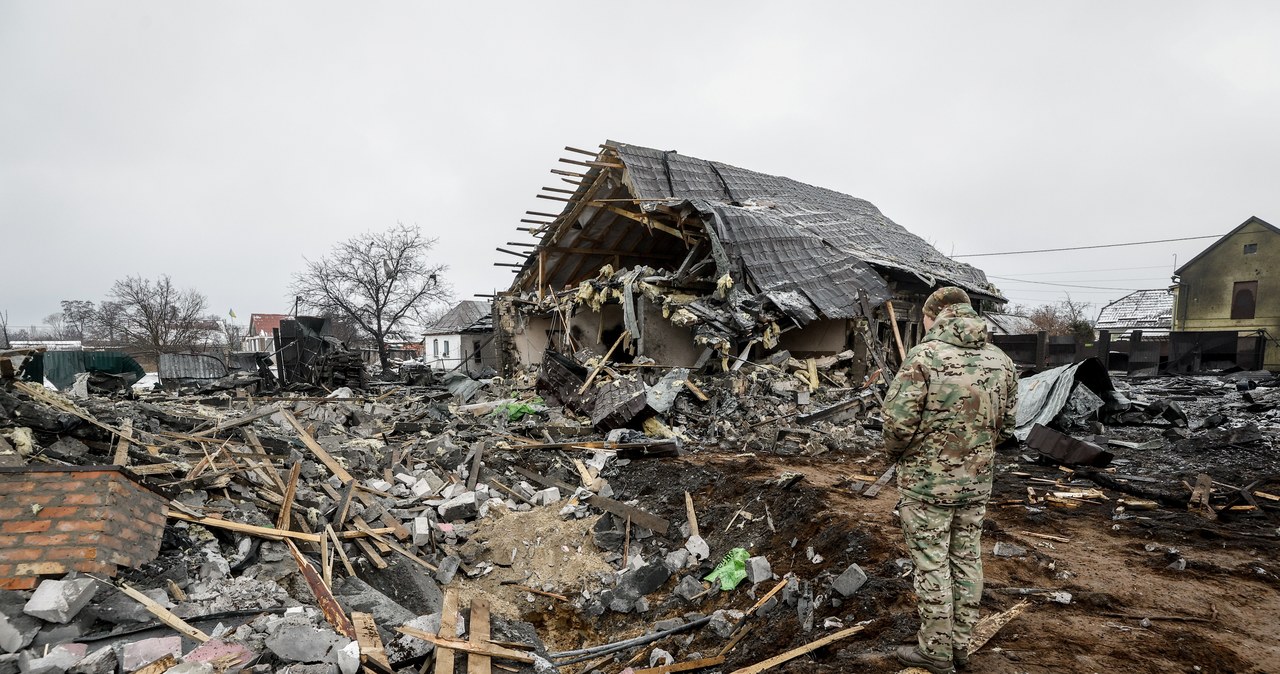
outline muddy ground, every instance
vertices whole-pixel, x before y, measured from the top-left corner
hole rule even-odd
[[[972,672],[1280,672],[1280,527],[1260,512],[1242,512],[1225,521],[1211,521],[1180,506],[1117,512],[1118,501],[1135,497],[1110,488],[1074,507],[1045,503],[1028,506],[1026,488],[1072,490],[1096,488],[1096,483],[1058,467],[1029,462],[1026,446],[1000,451],[998,475],[983,538],[986,585],[982,608],[984,615],[1008,609],[1023,598],[1010,591],[1019,587],[1071,593],[1069,605],[1032,595],[1030,608],[1000,631],[973,659]],[[873,499],[852,494],[851,484],[880,474],[888,462],[874,448],[831,452],[815,457],[698,452],[683,458],[632,462],[608,477],[617,492],[673,522],[668,538],[678,548],[684,515],[683,491],[689,491],[698,505],[698,522],[715,555],[737,546],[767,557],[778,577],[790,572],[813,584],[817,605],[813,631],[803,632],[795,608],[783,607],[763,618],[728,657],[724,672],[751,664],[832,633],[823,621],[835,617],[845,627],[870,620],[864,632],[773,670],[783,672],[900,672],[890,653],[898,645],[910,642],[918,625],[902,536],[894,511],[898,494],[892,482]],[[1111,470],[1112,482],[1186,499],[1184,480],[1199,471],[1218,468],[1224,479],[1240,480],[1274,464],[1269,432],[1248,442],[1215,444],[1221,436],[1205,429],[1195,440],[1157,450],[1116,450],[1122,460]],[[553,648],[575,648],[641,634],[643,621],[614,613],[588,621],[545,601],[524,611]],[[691,604],[660,590],[648,621],[723,608],[747,609],[771,584],[763,583],[753,592],[746,583],[730,593],[713,593]],[[680,634],[655,644],[684,660],[716,653],[724,641],[706,630],[692,637]],[[871,579],[857,594],[842,601],[830,596],[830,581],[851,563],[859,563]],[[1111,432],[1133,439],[1161,438],[1166,424],[1156,423]],[[1029,551],[1016,559],[992,556],[997,542],[1013,543]],[[784,489],[777,479],[786,472],[802,473],[804,479]],[[1116,482],[1113,475],[1136,474],[1146,481]],[[637,664],[647,665],[647,647]],[[811,562],[809,547],[822,559]]]

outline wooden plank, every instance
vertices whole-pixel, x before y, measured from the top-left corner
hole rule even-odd
[[[303,461],[296,461],[291,468],[283,500],[276,523],[277,529],[289,529],[289,522],[293,501],[295,497],[299,478]]]
[[[700,532],[697,517],[692,498],[689,492],[685,491],[684,494],[686,509],[686,514],[690,529],[690,538],[700,537]]]
[[[340,529],[344,527],[349,512],[350,502],[354,491],[355,481],[348,481],[344,485],[332,519],[332,525],[336,528]]]
[[[320,537],[319,547],[322,577],[325,587],[332,589],[332,556],[329,549],[329,540],[322,530]]]
[[[471,609],[468,641],[474,646],[484,646],[490,639],[490,609],[489,602],[482,598],[476,598],[471,601]],[[469,657],[467,670],[468,674],[491,674],[490,666],[491,660],[490,656],[484,654],[474,653]]]
[[[332,543],[339,558],[342,562],[349,578],[357,576],[353,567],[337,534],[331,525],[326,525],[324,531],[326,535]]]
[[[437,652],[437,674],[448,674],[453,669],[439,670],[440,656],[449,651],[458,651],[527,663],[533,663],[533,657],[524,652],[504,647],[488,642],[481,644],[474,644],[468,641],[444,638],[423,631],[401,626],[395,629],[399,632],[432,643],[442,650]]]
[[[592,495],[585,500],[587,504],[607,511],[624,518],[630,517],[636,524],[650,530],[659,535],[665,535],[670,523],[667,520],[640,509],[609,498],[598,495]],[[547,478],[533,471],[520,466],[513,466],[514,470],[530,480],[545,487],[556,486],[566,493],[575,491],[573,487],[564,483]]]
[[[223,431],[247,425],[257,420],[274,414],[279,410],[273,406],[268,406],[258,410],[229,422],[224,422],[212,428],[191,434],[195,437],[208,437]]]
[[[373,662],[386,671],[393,671],[386,654],[376,622],[371,614],[360,612],[353,612],[351,618],[356,631],[356,639],[359,644],[362,659]]]
[[[478,441],[475,445],[474,457],[471,464],[466,485],[468,491],[474,491],[478,482],[484,451],[484,444]]]
[[[986,644],[997,632],[1023,612],[1029,605],[1028,600],[1023,600],[1006,611],[984,617],[975,625],[968,651],[970,655],[974,654]]]
[[[457,633],[456,629],[458,616],[458,596],[455,590],[446,589],[442,606],[442,612],[438,634],[441,637],[453,639]],[[435,674],[454,674],[455,668],[455,652],[447,647],[436,649]]]
[[[211,638],[202,631],[192,626],[182,619],[138,590],[122,582],[119,587],[123,593],[141,604],[161,622],[189,638],[202,643],[207,641]]]
[[[133,670],[132,674],[161,674],[178,665],[176,657],[170,653],[138,669]]]
[[[366,532],[372,528],[362,517],[357,516],[353,518],[352,523],[357,531]],[[387,553],[391,552],[391,547],[384,542],[375,537],[371,536],[374,540],[374,544],[379,553]]]
[[[376,569],[384,569],[388,567],[387,563],[373,546],[366,539],[356,539],[355,542],[360,551]]]
[[[289,410],[281,410],[280,413],[295,430],[306,447],[335,475],[343,482],[354,481],[353,476],[321,446],[317,443],[313,436],[307,431]]]
[[[608,362],[609,358],[623,341],[630,333],[624,330],[618,337],[610,348],[589,374],[584,383],[578,391],[578,395],[584,395],[595,378]]]
[[[632,670],[632,674],[669,674],[679,672],[691,671],[719,665],[724,663],[725,658],[721,655],[713,657],[703,658],[696,660],[649,668]]]
[[[128,451],[132,437],[132,418],[125,417],[121,424],[119,439],[116,449],[113,461],[114,465],[127,466],[129,465]]]
[[[864,491],[862,495],[869,498],[875,497],[884,486],[886,485],[896,472],[896,464],[889,467],[871,486]]]
[[[203,526],[220,528],[273,540],[289,539],[318,544],[320,539],[318,534],[275,529],[267,527],[262,527],[211,517],[202,517],[190,515],[180,511],[171,506],[166,514],[170,518],[195,523]],[[343,532],[339,538],[360,540],[372,534],[386,534],[391,532],[390,528],[371,529],[370,533],[362,532]]]
[[[892,300],[884,302],[892,332],[901,363],[906,361],[906,353],[897,322]]]
[[[823,638],[752,665],[736,670],[730,674],[756,674],[767,670],[801,656],[862,631],[866,626],[858,625],[840,631]]]
[[[339,633],[354,640],[357,636],[353,624],[310,562],[304,557],[292,541],[286,540],[287,545],[294,559],[325,618],[335,629]]]
[[[366,528],[368,526],[358,517],[355,522],[357,530],[368,533],[370,537],[384,545],[390,550],[395,552],[408,559],[414,563],[433,573],[437,571],[438,567],[422,559],[395,541]]]

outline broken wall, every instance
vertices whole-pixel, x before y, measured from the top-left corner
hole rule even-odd
[[[847,348],[848,340],[849,321],[842,319],[838,320],[819,320],[810,322],[802,328],[784,332],[779,338],[779,348],[787,350],[797,357],[805,357],[815,355],[826,355],[838,353]]]

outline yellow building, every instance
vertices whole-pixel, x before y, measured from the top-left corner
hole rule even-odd
[[[1174,330],[1192,332],[1237,331],[1243,339],[1264,332],[1266,344],[1264,367],[1273,371],[1280,370],[1280,307],[1280,230],[1259,218],[1251,217],[1175,271]]]

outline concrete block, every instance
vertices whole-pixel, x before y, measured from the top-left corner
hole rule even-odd
[[[391,662],[402,662],[423,657],[430,653],[434,648],[433,644],[420,639],[397,633],[396,637],[386,642],[386,651],[388,658]],[[440,623],[440,613],[416,617],[403,625],[406,627],[434,634],[438,634]]]
[[[465,492],[442,503],[437,509],[442,521],[450,522],[457,520],[474,518],[479,510],[475,492]]]
[[[25,613],[47,622],[68,623],[93,598],[98,586],[97,581],[85,578],[78,578],[70,580],[46,580],[41,583],[23,609]]]
[[[432,519],[428,517],[414,517],[412,525],[412,539],[413,545],[418,546],[428,545],[431,540]]]
[[[344,645],[334,647],[330,652],[330,661],[337,665],[342,674],[356,674],[360,669],[360,650],[358,642],[350,641]]]
[[[436,581],[442,585],[447,585],[452,581],[460,567],[461,561],[459,557],[451,555],[444,558],[439,565],[435,575]]]
[[[146,639],[129,643],[123,647],[120,662],[122,668],[127,672],[131,672],[166,655],[171,655],[178,657],[182,655],[182,636],[176,636],[161,637]]]
[[[61,674],[67,671],[85,657],[89,647],[85,644],[73,643],[58,645],[41,657],[36,657],[37,653],[29,650],[19,654],[18,662],[19,670],[25,674]]]
[[[358,578],[351,577],[336,584],[334,594],[341,607],[349,613],[355,611],[371,614],[379,626],[388,629],[402,624],[415,617],[415,613],[401,606],[389,597]]]
[[[756,556],[748,559],[746,563],[747,580],[753,584],[772,580],[773,575],[770,564],[765,556]]]
[[[993,555],[997,557],[1021,557],[1027,554],[1027,549],[1018,545],[1001,541],[994,544]]]
[[[833,582],[833,589],[837,592],[846,597],[850,596],[856,592],[866,583],[867,577],[864,571],[856,564],[852,564]]]
[[[117,670],[118,658],[114,646],[105,646],[87,655],[68,670],[70,674],[114,674]]]
[[[550,487],[536,492],[530,499],[534,505],[543,506],[558,503],[561,499],[561,493],[558,487]]]
[[[679,582],[674,591],[676,595],[681,597],[686,600],[692,601],[694,597],[700,595],[705,589],[702,584],[691,576],[684,576]]]
[[[25,614],[23,610],[26,600],[22,595],[14,592],[0,591],[0,649],[9,653],[14,653],[28,646],[40,630],[42,625],[41,621],[35,617]]]
[[[306,663],[327,661],[331,649],[347,639],[328,629],[320,629],[306,624],[284,624],[266,639],[265,644],[270,651],[282,660]]]

